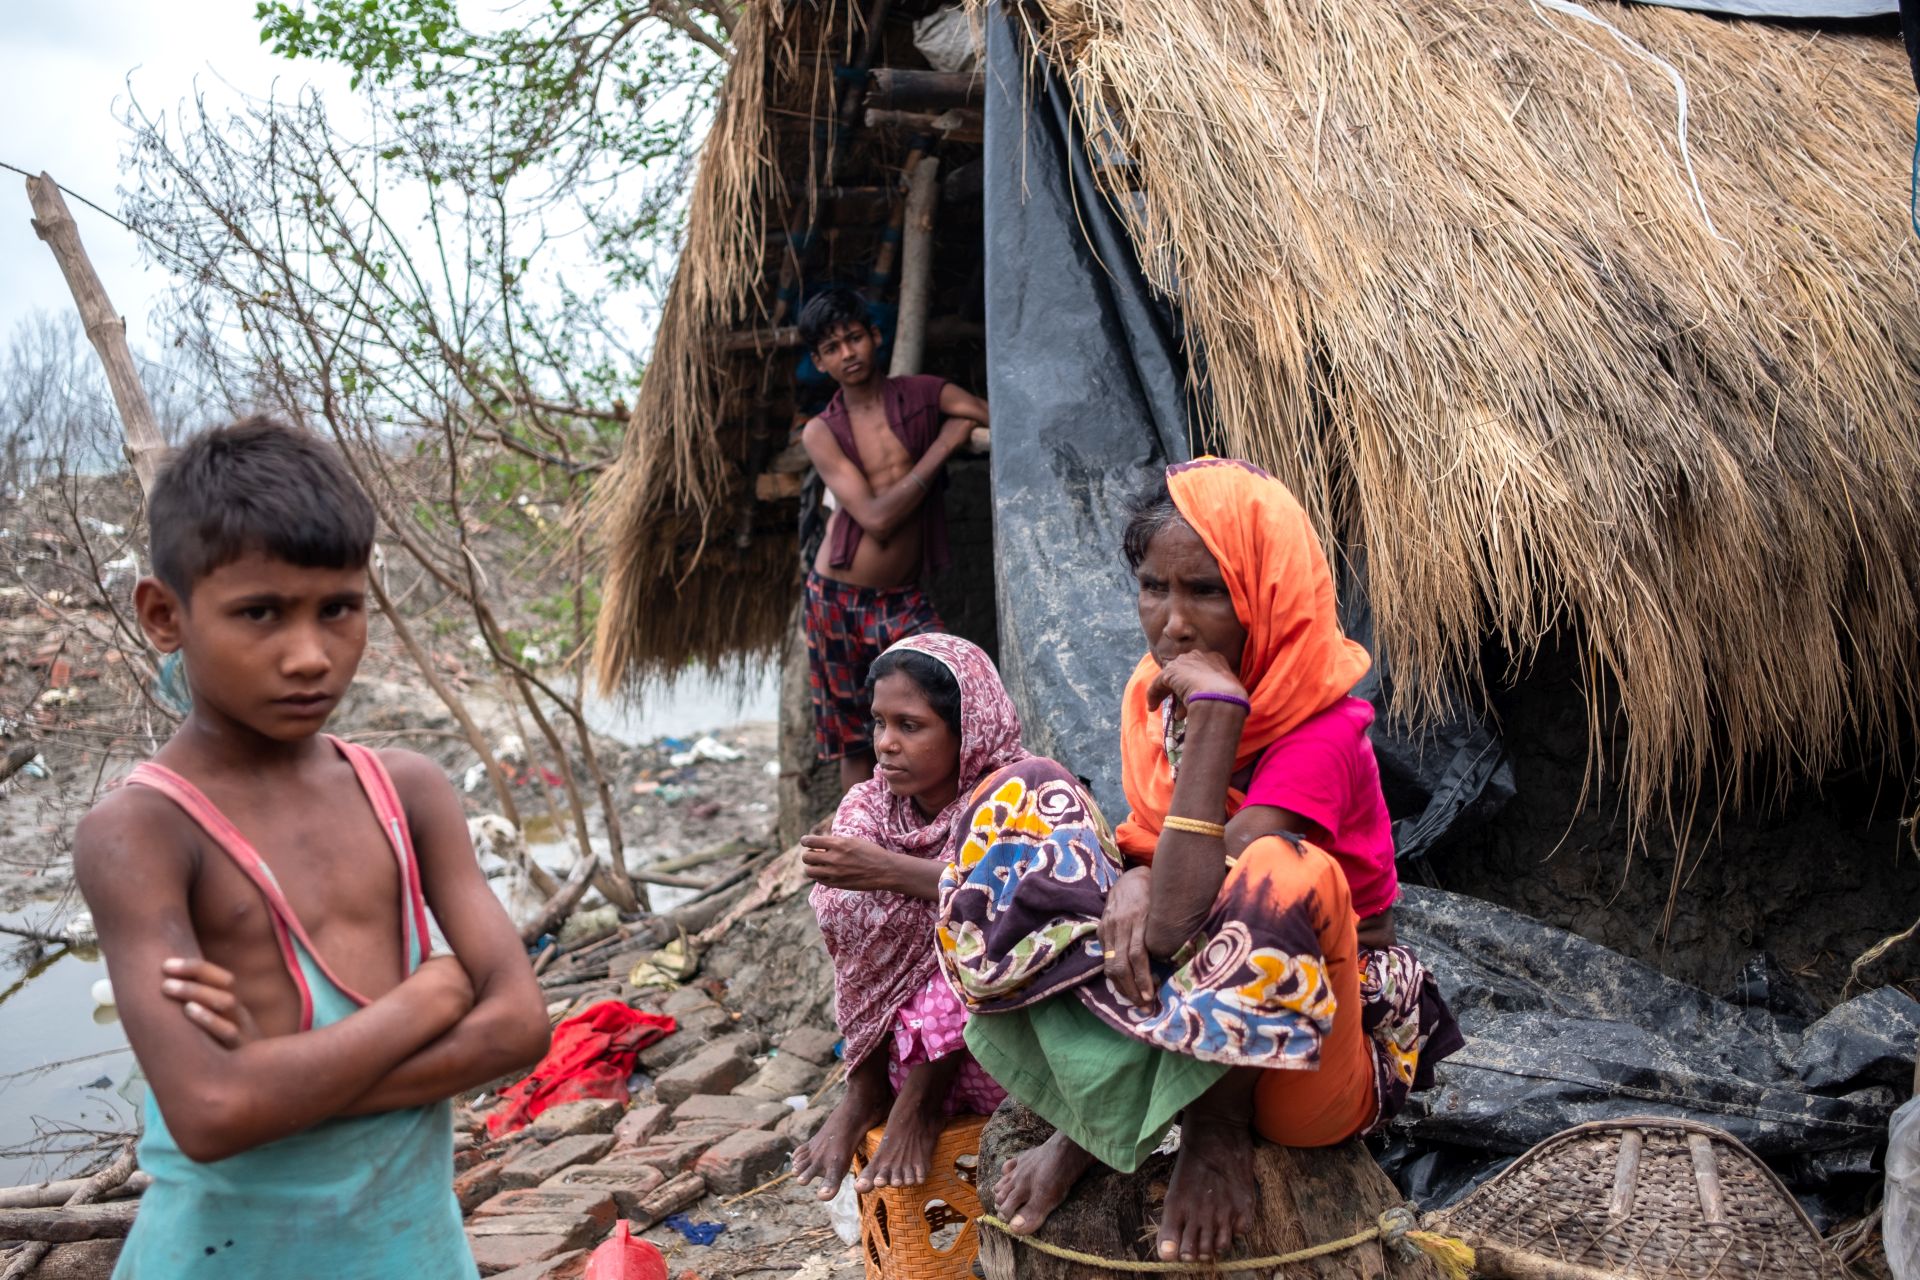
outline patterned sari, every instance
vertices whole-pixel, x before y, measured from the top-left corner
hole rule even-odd
[[[976,1056],[1011,1092],[1109,1165],[1130,1170],[1179,1112],[1230,1067],[1263,1068],[1256,1090],[1256,1129],[1285,1146],[1332,1145],[1377,1127],[1400,1108],[1436,1059],[1460,1046],[1460,1036],[1432,980],[1404,947],[1360,953],[1346,878],[1332,858],[1306,841],[1271,836],[1255,842],[1231,865],[1208,919],[1177,954],[1153,964],[1157,999],[1134,1007],[1105,978],[1098,929],[1107,895],[1125,868],[1122,852],[1149,865],[1174,787],[1164,708],[1149,708],[1143,695],[1158,667],[1149,655],[1128,685],[1123,711],[1123,776],[1132,810],[1116,841],[1078,781],[1052,761],[1028,760],[983,780],[942,880],[939,957],[954,988],[976,1013],[966,1037]],[[1175,503],[1218,560],[1248,636],[1241,675],[1253,705],[1238,752],[1249,765],[1270,743],[1347,692],[1369,661],[1333,621],[1331,576],[1304,516],[1282,485],[1248,465],[1207,459],[1168,472]],[[1113,1041],[1098,1042],[1092,1024],[1070,1021],[1078,1052],[1108,1057],[1112,1071],[1068,1082],[1048,1062],[1060,1055],[1046,1040],[1061,1020],[1048,1001],[1069,993]],[[1133,1074],[1157,1083],[1129,1105],[1146,1109],[1150,1123],[1106,1123],[1098,1098]],[[1212,1072],[1160,1070],[1165,1054],[1216,1067]]]
[[[891,1080],[897,1090],[909,1068],[962,1049],[965,1011],[939,972],[933,946],[934,904],[893,893],[857,891],[816,885],[809,896],[834,967],[836,1020],[845,1039],[844,1059],[852,1069],[878,1050],[888,1050]],[[952,833],[962,823],[968,791],[987,772],[1029,758],[1021,745],[1021,724],[991,659],[975,645],[952,635],[928,634],[903,639],[891,649],[911,649],[932,656],[953,674],[960,691],[959,795],[931,820],[877,778],[855,785],[842,800],[833,825],[834,834],[865,839],[892,852],[932,859],[948,857]],[[949,1108],[990,1111],[1002,1095],[974,1063],[966,1063],[959,1074]]]

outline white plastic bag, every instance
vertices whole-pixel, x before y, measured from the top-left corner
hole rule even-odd
[[[944,72],[971,72],[979,69],[984,57],[984,30],[968,6],[954,5],[940,9],[914,23],[914,45],[936,70]]]
[[[858,1198],[852,1174],[848,1174],[844,1178],[836,1195],[826,1203],[826,1211],[834,1231],[845,1244],[857,1244],[861,1238]]]
[[[1895,1280],[1920,1280],[1920,1096],[1897,1108],[1890,1120],[1883,1221],[1884,1244],[1889,1265]]]

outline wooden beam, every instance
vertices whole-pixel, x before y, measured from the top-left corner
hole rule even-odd
[[[980,106],[984,99],[984,73],[946,72],[913,69],[877,68],[872,71],[866,102],[871,107],[901,110],[919,110],[939,112],[961,107]]]
[[[808,473],[776,472],[765,472],[755,478],[755,498],[761,502],[771,502],[787,500],[798,497],[804,489]]]
[[[801,341],[798,326],[776,326],[778,327],[732,331],[709,341],[709,348],[717,352],[765,352],[800,347]],[[984,326],[976,322],[953,317],[930,318],[927,328],[928,341],[938,344],[977,341],[984,338]]]
[[[903,232],[901,285],[898,302],[898,320],[888,375],[898,377],[920,373],[926,344],[926,329],[931,299],[931,276],[934,245],[934,216],[938,191],[939,157],[929,156],[921,160],[911,175]]]
[[[910,132],[933,134],[963,142],[979,142],[983,140],[983,115],[978,109],[957,108],[936,114],[882,109],[869,109],[865,115],[868,128],[901,130]]]
[[[125,452],[145,495],[150,493],[167,450],[126,340],[126,321],[116,312],[88,258],[75,223],[55,181],[45,172],[26,180],[36,234],[47,243],[65,277],[84,324],[85,331],[102,362],[123,426]]]
[[[139,1200],[29,1208],[0,1209],[0,1240],[31,1241],[58,1243],[127,1236],[139,1208]]]

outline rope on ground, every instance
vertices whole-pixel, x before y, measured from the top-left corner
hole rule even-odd
[[[1474,1251],[1464,1240],[1418,1229],[1418,1219],[1411,1205],[1400,1205],[1383,1212],[1373,1227],[1341,1239],[1279,1255],[1207,1262],[1151,1261],[1109,1258],[1013,1233],[1007,1223],[992,1214],[983,1214],[977,1221],[1000,1232],[1012,1240],[1053,1257],[1114,1271],[1148,1274],[1208,1274],[1267,1270],[1331,1255],[1377,1240],[1401,1253],[1419,1252],[1435,1263],[1450,1280],[1468,1280],[1475,1263]]]

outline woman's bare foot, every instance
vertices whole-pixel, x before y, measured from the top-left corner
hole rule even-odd
[[[1163,1261],[1212,1261],[1224,1255],[1251,1223],[1253,1208],[1252,1086],[1258,1075],[1251,1069],[1236,1069],[1182,1113],[1181,1144],[1166,1197],[1158,1240],[1158,1257]]]
[[[819,1131],[795,1150],[792,1161],[796,1184],[804,1186],[820,1183],[817,1199],[832,1200],[850,1169],[855,1150],[867,1133],[887,1115],[890,1096],[884,1051],[878,1051],[849,1074],[846,1094]]]
[[[871,1162],[856,1176],[855,1188],[863,1193],[878,1187],[904,1187],[924,1184],[929,1174],[933,1149],[946,1123],[945,1103],[964,1057],[956,1052],[936,1061],[918,1064],[910,1070],[887,1117],[884,1137]]]
[[[1044,1144],[1007,1159],[992,1192],[996,1212],[1015,1234],[1029,1235],[1038,1229],[1094,1161],[1093,1156],[1057,1130]]]

